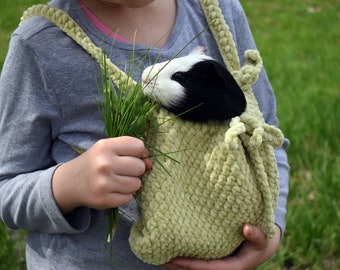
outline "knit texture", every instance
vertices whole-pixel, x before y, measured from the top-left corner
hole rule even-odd
[[[262,60],[257,50],[250,50],[245,52],[246,63],[241,69],[233,38],[218,6],[218,0],[201,0],[201,4],[226,65],[244,92],[247,102],[246,111],[241,115],[223,123],[210,122],[202,124],[183,121],[164,109],[159,110],[156,115],[160,130],[148,138],[148,143],[164,153],[178,151],[173,157],[176,161],[164,157],[161,161],[166,170],[157,163],[143,177],[143,185],[137,195],[141,210],[141,217],[132,228],[129,240],[132,251],[142,260],[150,264],[163,264],[178,256],[210,259],[224,257],[234,251],[244,239],[241,228],[245,222],[260,227],[270,239],[275,234],[274,217],[278,194],[278,172],[273,148],[282,145],[283,136],[280,130],[265,123],[252,90],[251,86],[257,79],[262,67]],[[92,42],[74,21],[62,11],[45,5],[38,5],[28,10],[24,15],[23,19],[38,15],[46,17],[58,26],[88,52],[98,63],[102,65],[103,51],[95,46]],[[120,80],[127,80],[127,75],[121,71],[107,58],[106,65],[109,69],[112,79],[118,86]]]

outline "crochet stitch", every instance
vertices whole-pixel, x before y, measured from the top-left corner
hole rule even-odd
[[[152,170],[143,175],[143,185],[137,196],[141,209],[141,217],[132,228],[129,240],[132,251],[142,260],[151,264],[163,264],[178,256],[210,259],[224,257],[234,251],[244,239],[241,228],[244,223],[250,223],[263,229],[269,238],[275,235],[274,212],[277,204],[278,190],[278,172],[273,148],[282,145],[283,136],[280,130],[265,123],[252,90],[251,86],[257,79],[262,67],[262,60],[257,50],[249,50],[245,52],[246,64],[241,67],[233,39],[216,0],[200,0],[201,4],[226,65],[244,92],[247,102],[246,112],[224,123],[211,122],[202,124],[183,121],[162,108],[157,113],[157,120],[160,124],[158,132],[148,138],[148,143],[165,153],[185,149],[176,153],[173,157],[179,164],[170,159],[163,159],[162,163],[171,176],[156,162]],[[94,44],[71,18],[61,10],[45,5],[31,7],[24,15],[22,20],[35,16],[43,16],[52,21],[80,45],[101,65],[103,51]],[[129,77],[121,71],[107,58],[106,63],[112,79],[118,85]],[[130,78],[132,84],[136,83]]]

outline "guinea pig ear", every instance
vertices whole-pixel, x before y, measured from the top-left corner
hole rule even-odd
[[[226,104],[228,104],[227,109],[228,107],[228,112],[226,115],[230,118],[240,115],[245,110],[247,102],[244,94],[242,90],[230,72],[225,68],[216,62],[215,63],[214,67],[219,77],[217,89],[227,94],[223,96],[226,98]],[[221,84],[221,79],[223,80],[222,84],[225,84],[220,88]]]
[[[226,75],[225,73],[226,71],[220,64],[213,60],[208,60],[201,63],[205,63],[204,67],[204,71],[200,76],[209,80],[209,82],[214,89],[218,92],[220,91],[224,91],[224,90],[226,86]]]
[[[241,89],[234,78],[228,70],[224,67],[218,63],[214,61],[212,65],[216,73],[216,77],[217,77],[220,79],[218,80],[221,84],[223,80],[223,83],[224,87],[231,88],[235,90],[236,91],[242,91]]]
[[[204,46],[198,46],[196,47],[191,51],[189,55],[203,55],[205,54],[205,50]]]

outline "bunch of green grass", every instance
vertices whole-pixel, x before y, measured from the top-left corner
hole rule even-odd
[[[156,105],[152,100],[146,97],[143,93],[143,86],[139,83],[133,83],[130,74],[127,79],[119,82],[118,87],[116,88],[109,75],[106,64],[106,56],[103,54],[103,60],[101,81],[103,98],[103,103],[99,105],[101,113],[104,122],[106,134],[110,137],[117,137],[127,135],[143,139],[145,139],[147,134],[150,130],[150,125],[156,128],[158,123],[154,119],[154,112]]]
[[[145,141],[148,133],[153,130],[157,129],[157,123],[154,119],[154,112],[156,105],[152,100],[146,97],[143,93],[143,86],[139,83],[132,82],[133,72],[133,65],[128,70],[126,79],[120,80],[117,88],[110,77],[106,62],[106,55],[104,52],[101,67],[101,86],[98,87],[103,98],[102,102],[98,102],[99,107],[104,123],[105,131],[108,137],[132,136],[141,139]],[[119,215],[118,208],[108,209],[108,224],[107,241],[112,242],[117,227]],[[133,56],[131,60],[131,63],[133,63]]]

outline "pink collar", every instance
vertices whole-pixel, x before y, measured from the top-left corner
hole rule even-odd
[[[95,16],[89,8],[85,5],[84,4],[82,0],[79,0],[79,3],[81,7],[88,17],[94,26],[104,34],[119,42],[130,43],[129,41],[124,38],[120,36],[104,24],[99,18]]]

